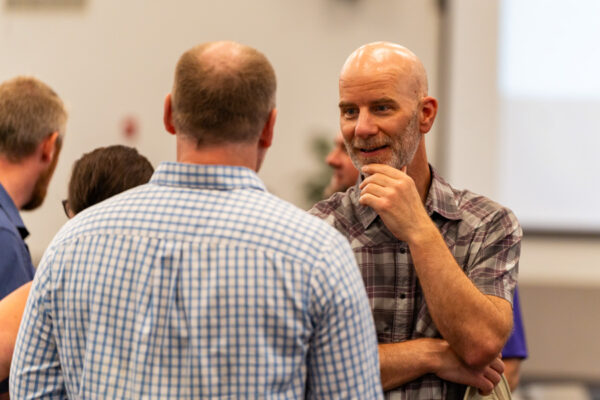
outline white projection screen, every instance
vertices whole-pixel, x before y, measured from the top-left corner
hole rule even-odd
[[[490,196],[513,209],[527,232],[554,233],[600,234],[600,182],[598,178],[600,154],[600,52],[597,45],[600,35],[600,0],[549,1],[545,0],[493,0],[494,6],[473,0],[453,0],[452,5],[449,50],[450,67],[447,99],[450,103],[446,126],[448,131],[446,168],[451,181],[468,188]]]
[[[500,97],[500,192],[502,199],[517,212],[523,225],[538,230],[577,231],[600,231],[600,182],[598,178],[600,154],[600,54],[597,45],[600,34],[600,2],[596,0],[547,1],[542,0],[503,0],[500,4],[498,85]]]

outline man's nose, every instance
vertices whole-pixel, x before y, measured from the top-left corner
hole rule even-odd
[[[374,135],[376,134],[378,130],[376,125],[373,120],[373,116],[367,111],[364,111],[359,113],[356,124],[355,129],[355,136],[363,138]]]
[[[339,150],[335,148],[334,149],[330,151],[326,158],[326,163],[330,166],[334,168],[339,164],[339,159],[338,154]]]

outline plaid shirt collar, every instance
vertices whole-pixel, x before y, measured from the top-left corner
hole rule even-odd
[[[439,174],[435,168],[430,165],[430,169],[432,178],[425,205],[426,210],[431,217],[435,212],[449,220],[460,220],[462,219],[455,195],[451,187]],[[365,230],[379,217],[376,211],[369,207],[359,204],[360,191],[358,188],[363,179],[362,174],[359,182],[351,190],[350,196],[356,209],[356,215],[358,220]]]

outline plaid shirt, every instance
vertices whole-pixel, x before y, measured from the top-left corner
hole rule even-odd
[[[386,227],[374,210],[358,203],[360,191],[357,184],[345,193],[336,193],[330,199],[320,202],[311,209],[311,213],[322,218],[339,230],[349,240],[361,270],[375,320],[379,343],[395,343],[424,337],[437,338],[441,337],[427,309],[426,302],[415,271],[407,244],[396,239]],[[517,220],[511,211],[484,197],[465,190],[461,191],[454,189],[432,168],[432,181],[426,201],[426,210],[440,231],[458,264],[472,281],[484,294],[498,296],[512,302],[513,292],[516,282],[522,232]],[[460,399],[465,390],[464,386],[441,380],[431,373],[385,394],[387,399]]]
[[[362,279],[348,243],[334,228],[268,193],[255,172],[241,167],[164,163],[158,167],[149,184],[137,187],[81,212],[58,233],[44,255],[34,281],[17,340],[10,376],[11,397],[15,399],[31,398],[180,399],[218,398],[237,399],[382,399],[375,331]]]

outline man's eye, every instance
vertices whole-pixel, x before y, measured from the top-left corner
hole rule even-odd
[[[358,110],[354,108],[348,108],[342,110],[342,115],[346,118],[351,118],[355,117],[358,113]]]
[[[388,105],[380,104],[382,105],[376,105],[374,108],[376,112],[385,112],[391,109],[390,108]]]

